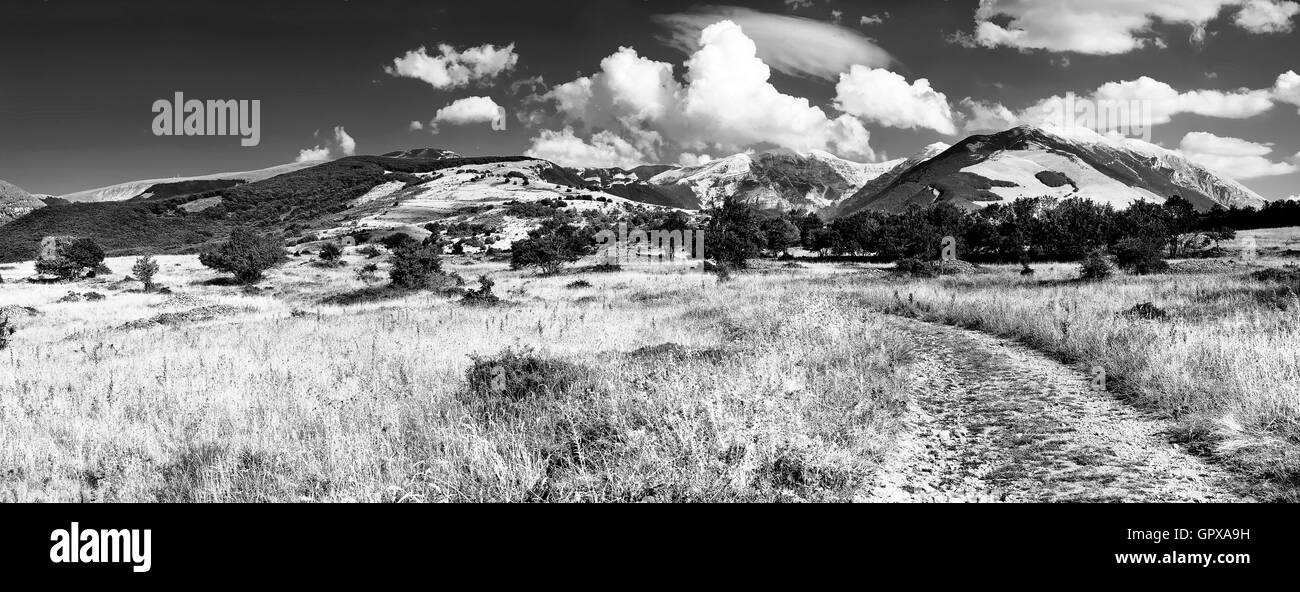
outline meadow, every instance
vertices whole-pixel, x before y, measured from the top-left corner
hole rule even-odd
[[[793,267],[767,262],[724,283],[707,274],[644,269],[601,274],[579,268],[548,278],[472,257],[447,257],[444,268],[468,279],[491,274],[501,306],[466,306],[457,299],[424,292],[363,299],[346,307],[321,303],[368,288],[352,271],[367,261],[350,249],[345,268],[328,268],[294,258],[252,291],[226,284],[190,256],[164,256],[158,281],[174,293],[145,293],[119,275],[72,284],[36,285],[10,281],[0,286],[0,304],[19,328],[10,347],[0,352],[0,497],[7,501],[850,501],[891,452],[914,386],[907,377],[915,343],[884,315],[903,315],[1012,337],[1079,368],[1104,367],[1110,391],[1143,410],[1178,420],[1170,439],[1233,470],[1264,499],[1294,499],[1300,460],[1300,386],[1296,284],[1283,259],[1174,261],[1171,273],[1078,282],[1078,264],[1038,264],[1033,276],[1021,276],[1017,266],[989,266],[938,278],[901,278],[876,265],[808,262]],[[498,364],[520,369],[505,388],[487,387]],[[58,303],[68,291],[104,293],[103,299]],[[0,271],[9,280],[30,274],[30,262]],[[130,258],[107,261],[119,273],[130,268]]]

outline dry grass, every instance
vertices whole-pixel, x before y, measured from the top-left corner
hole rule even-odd
[[[1221,266],[1216,272],[1138,277],[1120,276],[1098,283],[1076,283],[1078,265],[1040,266],[1035,278],[1022,278],[1015,267],[994,267],[994,273],[861,286],[856,292],[866,306],[1017,338],[1036,348],[1057,355],[1084,368],[1099,364],[1105,369],[1111,389],[1129,397],[1137,405],[1180,420],[1179,439],[1260,481],[1263,497],[1295,500],[1300,482],[1300,408],[1300,304],[1293,287],[1253,279],[1247,266]],[[1157,320],[1119,314],[1147,301],[1168,314]],[[1280,266],[1279,260],[1260,263]]]
[[[215,276],[190,257],[161,257],[158,281],[184,296],[137,293],[139,284],[30,285],[11,282],[0,286],[0,305],[34,306],[41,315],[19,319],[14,345],[0,353],[0,499],[15,501],[624,501],[845,500],[889,446],[906,397],[907,341],[840,296],[844,286],[806,280],[833,271],[817,268],[801,274],[747,275],[720,286],[710,275],[637,272],[584,275],[592,287],[566,288],[576,277],[535,278],[483,263],[447,265],[467,278],[490,272],[508,306],[481,309],[427,294],[402,295],[347,307],[320,305],[321,298],[365,287],[350,271],[364,260],[350,255],[348,267],[323,270],[296,259],[268,276],[270,290],[250,295],[235,287],[208,284]],[[470,389],[465,376],[474,355],[491,360],[509,347],[567,367],[563,389],[544,389],[515,401]],[[204,306],[235,313],[190,323],[131,328],[130,322]],[[54,304],[68,290],[103,292],[105,301]],[[130,259],[108,261],[115,271],[129,270]],[[5,272],[6,279],[30,273],[22,268]],[[668,342],[681,346],[632,351]]]

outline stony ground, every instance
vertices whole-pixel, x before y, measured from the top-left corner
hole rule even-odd
[[[859,501],[876,502],[1201,502],[1250,501],[1234,491],[1232,476],[1170,443],[1171,422],[1144,414],[1107,393],[1093,390],[1086,374],[1012,342],[972,331],[897,317],[896,323],[915,338],[917,362],[914,373],[919,387],[907,420],[908,430],[896,452],[859,494]]]

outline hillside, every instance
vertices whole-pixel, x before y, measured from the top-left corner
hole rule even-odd
[[[59,197],[70,202],[89,203],[122,201],[134,198],[148,191],[150,187],[157,185],[210,180],[238,180],[246,182],[260,181],[279,175],[320,165],[320,161],[284,164],[252,171],[215,173],[206,175],[152,179],[132,181],[66,194]]]
[[[971,136],[934,157],[911,167],[884,187],[865,187],[849,200],[853,207],[840,212],[847,215],[862,209],[899,212],[910,206],[947,202],[968,209],[1024,197],[1079,197],[1122,208],[1138,200],[1161,203],[1171,195],[1181,195],[1203,212],[1217,205],[1225,207],[1263,206],[1264,200],[1247,188],[1194,163],[1179,154],[1139,140],[1117,140],[1086,131],[1064,134],[1023,125],[997,134]]]
[[[45,202],[16,185],[0,180],[0,225],[6,224],[30,212],[45,206]]]

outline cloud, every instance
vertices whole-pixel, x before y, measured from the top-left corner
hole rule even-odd
[[[1249,0],[1237,15],[1234,21],[1238,26],[1253,33],[1289,33],[1294,29],[1292,18],[1300,12],[1300,4],[1293,1],[1265,0]]]
[[[342,126],[335,126],[333,130],[333,138],[327,138],[321,143],[311,148],[301,149],[295,162],[323,161],[346,156],[351,156],[355,154],[356,142],[345,130]],[[319,139],[319,131],[313,135]]]
[[[410,131],[416,131],[420,130],[424,127],[422,122],[414,120],[410,122],[409,127]]]
[[[612,131],[649,157],[657,157],[660,149],[666,145],[694,152],[705,150],[733,151],[759,144],[770,144],[797,150],[829,149],[850,157],[874,159],[867,130],[858,119],[846,113],[833,119],[806,99],[783,94],[770,83],[771,69],[758,57],[755,43],[734,22],[722,21],[701,31],[700,48],[686,61],[684,83],[674,78],[673,65],[644,58],[631,48],[623,48],[601,61],[601,72],[554,87],[547,96],[566,120],[583,124],[587,129]]]
[[[835,24],[795,16],[770,14],[739,7],[705,7],[692,12],[657,16],[653,19],[668,31],[662,41],[689,54],[701,48],[701,33],[711,25],[726,20],[739,25],[756,46],[758,58],[777,71],[789,75],[833,80],[855,64],[871,67],[886,67],[894,61],[890,54],[858,32]]]
[[[1188,113],[1217,118],[1244,119],[1264,113],[1273,107],[1274,93],[1272,89],[1200,90],[1178,91],[1168,84],[1146,76],[1133,80],[1106,83],[1082,97],[1101,107],[1125,104],[1141,107],[1132,114],[1142,116],[1129,124],[1141,126],[1167,124],[1175,115]],[[1017,114],[1019,118],[1030,123],[1043,123],[1045,118],[1062,112],[1060,108],[1066,97],[1054,96],[1042,100]],[[1142,112],[1149,108],[1149,115]]]
[[[439,54],[430,56],[424,46],[407,52],[404,56],[393,59],[393,66],[385,66],[384,71],[392,76],[413,78],[421,80],[440,90],[466,86],[473,82],[491,79],[514,68],[519,58],[512,44],[500,48],[487,44],[458,51],[452,45],[443,44],[438,46]]]
[[[1204,39],[1205,27],[1227,7],[1241,7],[1235,22],[1245,30],[1258,33],[1291,30],[1290,17],[1295,14],[1295,2],[1271,0],[1147,0],[1140,2],[1128,2],[1085,0],[983,0],[976,12],[974,33],[961,33],[954,39],[969,46],[996,47],[1103,55],[1123,54],[1148,46],[1165,47],[1164,41],[1151,28],[1157,23],[1191,26],[1193,41]]]
[[[698,154],[687,152],[680,153],[678,160],[678,164],[685,167],[696,166],[706,164],[713,161],[713,157],[707,154]]]
[[[859,24],[865,26],[875,24],[880,24],[884,22],[884,20],[890,16],[888,12],[882,14],[884,15],[877,15],[861,16],[860,19]]]
[[[796,11],[802,8],[807,8],[813,6],[813,0],[783,0],[785,5],[793,11]]]
[[[842,74],[836,88],[835,108],[866,120],[897,128],[914,129],[918,127],[931,129],[943,134],[951,135],[956,133],[952,110],[945,95],[932,89],[928,80],[922,78],[909,85],[904,77],[884,69],[873,69],[855,64],[849,72]]]
[[[1235,179],[1246,179],[1289,174],[1300,171],[1300,167],[1293,164],[1282,162],[1273,162],[1266,157],[1273,152],[1272,144],[1263,144],[1232,137],[1222,137],[1206,132],[1192,132],[1185,135],[1180,144],[1180,150],[1190,159]]]
[[[1300,106],[1300,75],[1293,71],[1289,71],[1278,76],[1272,91],[1274,99],[1278,101]]]
[[[967,112],[963,127],[967,134],[984,131],[1002,131],[1019,125],[1021,118],[1004,105],[1000,103],[979,101],[967,96],[959,103]]]
[[[454,125],[463,125],[475,123],[491,123],[500,119],[504,111],[492,98],[484,96],[474,96],[459,99],[438,110],[430,124],[430,129],[436,133],[439,124],[448,123]]]
[[[604,131],[594,134],[589,141],[585,141],[575,135],[574,130],[567,126],[563,131],[543,130],[532,142],[523,155],[548,160],[565,167],[585,167],[606,168],[610,167],[631,168],[648,163],[647,156],[639,149],[610,131]]]

